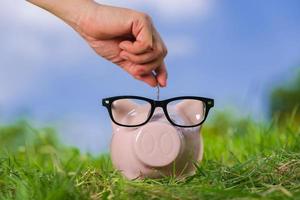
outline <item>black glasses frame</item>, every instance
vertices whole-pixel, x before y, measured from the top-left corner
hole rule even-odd
[[[157,107],[161,107],[168,121],[173,125],[178,127],[189,128],[199,126],[204,123],[208,115],[209,111],[213,106],[214,108],[214,99],[202,97],[192,96],[185,96],[177,97],[159,101],[154,100],[143,97],[137,96],[116,96],[114,97],[106,98],[102,99],[102,105],[107,108],[108,111],[111,119],[114,123],[120,126],[127,127],[135,127],[142,126],[149,122],[149,121],[152,117],[154,112]],[[136,125],[127,125],[121,124],[115,121],[115,120],[112,113],[112,106],[113,102],[121,99],[132,99],[143,100],[151,104],[151,109],[147,120],[144,122],[140,124]],[[204,102],[206,107],[205,112],[205,116],[203,120],[199,123],[195,125],[189,126],[179,125],[173,122],[170,117],[167,110],[167,106],[170,102],[178,100],[182,100],[185,99],[198,100]]]

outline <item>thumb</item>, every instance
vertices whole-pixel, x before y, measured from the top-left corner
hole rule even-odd
[[[143,75],[136,77],[137,79],[146,83],[150,86],[152,87],[156,87],[158,83],[157,84],[157,80],[155,76],[153,76],[155,75],[151,73],[149,74]]]
[[[156,78],[158,82],[161,87],[166,87],[167,85],[167,81],[168,75],[165,63],[163,61],[162,65],[155,70],[156,76]]]

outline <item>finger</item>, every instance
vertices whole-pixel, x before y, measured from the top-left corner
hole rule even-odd
[[[142,77],[152,73],[153,70],[151,69],[146,69],[146,67],[141,65],[135,65],[137,64],[130,62],[132,61],[123,61],[123,62],[119,64],[124,70],[135,78],[140,80],[141,78]],[[149,79],[148,77],[145,78]]]
[[[152,72],[157,68],[162,65],[162,59],[158,59],[156,60],[155,60],[151,62],[145,64],[139,65],[140,64],[135,64],[133,68],[132,66],[132,71],[134,74],[141,75],[148,74]]]
[[[158,82],[161,87],[166,87],[167,85],[167,80],[168,76],[166,66],[164,62],[163,62],[161,66],[157,68],[156,67],[155,73],[156,71],[156,78]]]
[[[150,73],[146,74],[136,74],[136,72],[132,70],[137,67],[135,65],[135,64],[129,61],[124,61],[120,63],[119,66],[124,69],[127,73],[131,74],[135,79],[140,80],[146,83],[152,87],[154,87],[158,85],[157,80],[155,76],[152,72],[152,70]]]
[[[161,60],[157,60],[151,63],[150,63],[143,65],[138,65],[132,62],[127,60],[120,63],[119,64],[124,70],[130,74],[135,78],[140,80],[141,78],[141,77],[145,76],[147,77],[143,77],[147,79],[145,80],[150,80],[150,77],[148,77],[145,75],[149,75],[150,74],[156,79],[152,72],[155,70],[155,68],[158,75],[160,71],[165,71],[163,70],[156,69],[163,64]]]
[[[142,54],[133,54],[127,51],[123,50],[120,53],[120,57],[126,60],[129,60],[137,64],[143,64],[151,62],[155,60],[162,59],[167,55],[167,49],[163,42],[160,39],[158,34],[157,38],[158,37],[156,40],[154,37],[154,44],[152,50]]]
[[[128,41],[121,42],[119,46],[120,48],[129,52],[133,54],[141,54],[146,52],[152,49],[153,45],[153,36],[152,23],[150,17],[144,14],[141,14],[136,21],[133,22],[132,29],[132,33],[136,40],[134,42]]]
[[[143,64],[148,63],[156,59],[160,56],[158,52],[153,52],[155,51],[145,53],[143,54],[138,55],[132,54],[128,52],[124,51],[123,50],[120,54],[120,57],[125,60],[129,60],[137,64]]]
[[[136,79],[140,80],[146,83],[150,86],[152,87],[156,87],[158,83],[157,82],[156,78],[155,77],[152,73],[148,74],[139,76],[136,77]]]
[[[141,54],[145,53],[149,51],[151,51],[152,47],[149,46],[141,42],[136,42],[138,41],[133,42],[129,41],[124,41],[120,43],[119,47],[123,50],[124,50],[133,54]]]

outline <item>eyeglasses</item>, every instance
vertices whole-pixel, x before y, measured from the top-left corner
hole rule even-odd
[[[156,107],[161,107],[167,119],[171,124],[175,126],[188,128],[193,127],[199,126],[204,123],[208,115],[209,111],[214,105],[214,100],[209,98],[191,96],[187,96],[177,97],[165,100],[159,101],[137,96],[119,96],[115,97],[106,98],[102,100],[102,105],[107,108],[111,119],[115,124],[126,127],[136,127],[144,125],[152,118],[154,112]]]

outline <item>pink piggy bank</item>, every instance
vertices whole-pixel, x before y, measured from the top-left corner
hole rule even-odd
[[[179,97],[162,101],[156,101],[142,97],[130,96],[122,96],[103,99],[103,104],[108,110],[112,120],[113,132],[110,149],[111,153],[111,157],[114,167],[120,171],[123,175],[129,179],[144,178],[158,178],[168,176],[184,176],[193,174],[195,170],[194,163],[202,161],[203,151],[203,140],[200,132],[202,123],[204,122],[208,114],[209,109],[213,106],[213,100],[201,97]]]

